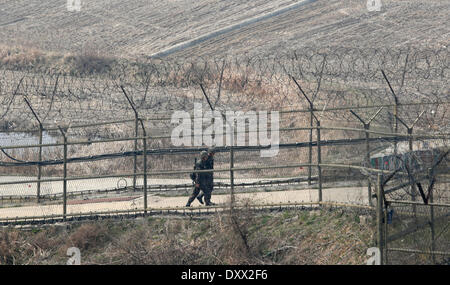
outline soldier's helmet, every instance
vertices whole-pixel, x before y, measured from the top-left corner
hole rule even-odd
[[[215,154],[216,150],[215,147],[209,147],[208,149],[208,153],[210,153]]]
[[[206,158],[204,157],[208,157],[208,152],[206,151],[202,151],[200,154],[201,159]]]

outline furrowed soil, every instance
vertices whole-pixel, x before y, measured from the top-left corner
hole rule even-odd
[[[234,215],[223,214],[201,217],[184,217],[162,216],[120,221],[107,220],[77,224],[61,224],[29,229],[0,228],[0,264],[65,264],[69,258],[66,254],[68,247],[79,247],[81,254],[81,264],[187,264],[191,265],[198,264],[230,265],[239,264],[365,264],[367,259],[366,250],[374,244],[373,220],[369,214],[340,209],[304,210],[299,209],[280,212],[253,212],[245,210],[234,211]]]
[[[274,13],[301,1],[278,0],[274,1],[263,0],[241,1],[234,0],[224,1],[203,0],[199,1],[180,0],[164,1],[160,0],[154,1],[140,0],[126,1],[112,0],[84,1],[79,12],[69,10],[66,6],[66,1],[8,0],[0,5],[0,44],[27,46],[48,51],[83,53],[97,51],[102,54],[107,54],[122,57],[133,57],[148,56],[163,51],[176,45],[206,36],[206,38],[190,48],[179,51],[175,56],[208,56],[246,54],[252,55],[308,46],[350,46],[363,48],[382,47],[414,46],[418,45],[436,47],[447,45],[449,32],[448,15],[449,2],[438,0],[383,0],[381,10],[377,12],[368,12],[366,0],[328,0],[306,1],[304,5],[280,14]],[[260,20],[223,34],[214,34],[215,32],[233,25],[239,25],[251,19],[263,17]],[[209,33],[217,36],[208,37]]]

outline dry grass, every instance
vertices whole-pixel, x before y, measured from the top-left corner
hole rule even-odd
[[[37,65],[41,65],[41,64],[45,63],[46,58],[42,52],[36,49],[21,47],[12,47],[0,46],[0,65],[9,69],[18,69],[31,68]]]
[[[97,247],[102,244],[108,239],[108,235],[107,230],[104,225],[100,224],[83,224],[72,233],[70,234],[66,243],[68,247],[77,247],[81,250],[86,250]]]
[[[55,256],[57,256],[59,247],[62,245],[64,237],[62,233],[54,228],[51,228],[45,231],[36,230],[29,234],[16,229],[9,228],[0,230],[0,264],[7,264],[11,265],[20,264],[46,264],[50,261],[55,262]]]
[[[231,264],[363,264],[366,258],[365,251],[372,245],[373,233],[372,226],[367,224],[359,224],[358,213],[340,210],[304,211],[297,210],[274,213],[257,213],[245,207],[243,210],[235,210],[233,216],[228,213],[218,214],[205,219],[185,218],[167,218],[159,217],[119,222],[107,221],[68,226],[55,226],[29,231],[22,231],[15,229],[1,229],[0,234],[0,264],[64,264],[67,260],[66,254],[67,248],[74,246],[79,247],[81,251],[82,264]]]
[[[95,74],[101,74],[109,72],[116,61],[112,58],[104,56],[94,52],[86,51],[81,54],[74,54],[68,53],[64,54],[60,54],[53,52],[47,52],[24,46],[15,46],[11,47],[3,45],[0,45],[0,69],[17,70],[40,70],[73,75],[82,74],[86,75]]]

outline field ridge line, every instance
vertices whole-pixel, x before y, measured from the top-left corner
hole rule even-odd
[[[188,48],[213,38],[233,31],[249,25],[280,15],[308,4],[316,2],[318,0],[302,0],[302,1],[295,3],[283,8],[276,10],[272,12],[250,18],[239,23],[231,25],[195,38],[175,45],[159,52],[154,53],[149,57],[154,58],[161,58],[180,51],[184,49]]]

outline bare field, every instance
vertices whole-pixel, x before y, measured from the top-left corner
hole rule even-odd
[[[269,1],[265,0],[247,1],[214,1],[210,0],[194,1],[177,0],[165,1],[136,0],[132,1],[107,0],[95,1],[83,1],[80,12],[69,12],[66,7],[66,1],[54,0],[44,2],[38,1],[6,1],[2,6],[0,26],[2,26],[1,35],[5,43],[20,44],[28,43],[43,50],[66,51],[72,51],[79,52],[89,48],[118,55],[154,52],[232,23],[239,22],[247,18],[278,9],[293,2],[286,0]]]
[[[281,51],[296,49],[306,46],[340,46],[366,48],[388,48],[406,46],[423,46],[436,48],[448,45],[450,29],[448,11],[450,7],[449,2],[441,1],[394,1],[384,0],[381,12],[368,12],[366,8],[366,1],[356,0],[334,1],[324,1],[320,0],[284,14],[253,25],[241,30],[216,38],[184,51],[183,56],[200,55],[207,56],[228,53],[273,54]]]
[[[66,1],[57,0],[45,1],[17,1],[7,0],[0,3],[0,44],[27,46],[47,51],[82,53],[98,53],[122,57],[133,57],[148,56],[176,45],[243,22],[249,19],[266,15],[301,1],[278,0],[274,1],[263,0],[241,1],[214,1],[210,0],[194,1],[185,0],[157,1],[140,0],[126,1],[113,0],[83,1],[80,12],[71,12],[66,9]],[[317,0],[281,14],[271,17],[204,41],[178,53],[174,56],[199,56],[274,53],[282,50],[299,48],[303,46],[324,46],[331,45],[367,48],[374,47],[394,47],[412,45],[418,45],[430,47],[440,47],[448,45],[450,29],[448,25],[450,2],[438,0],[407,0],[401,1],[383,0],[382,10],[378,12],[368,12],[365,0]]]

